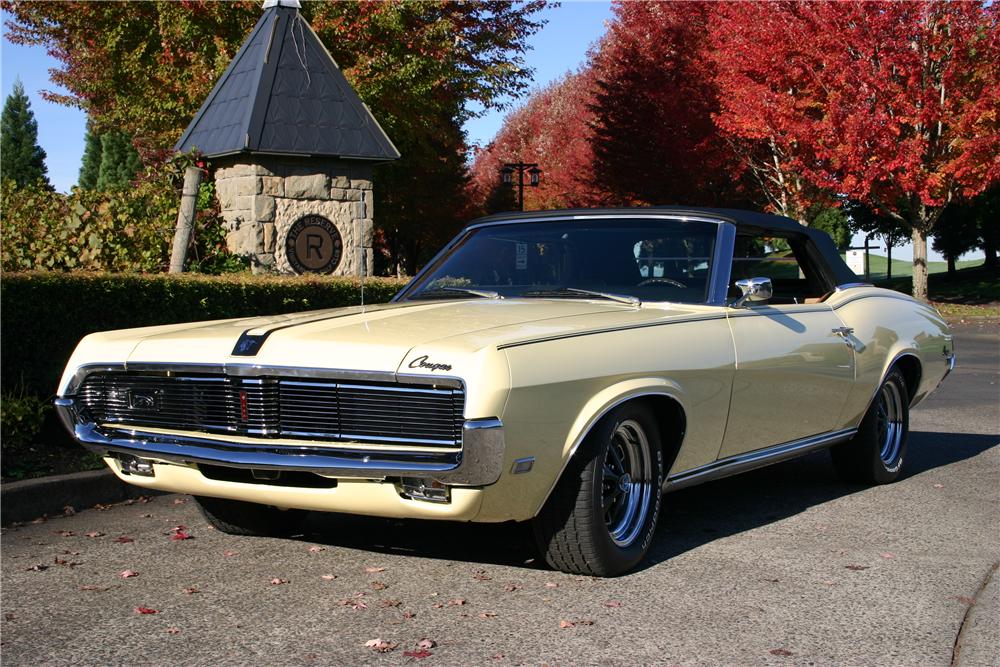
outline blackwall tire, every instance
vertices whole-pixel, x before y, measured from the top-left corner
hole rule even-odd
[[[210,497],[194,496],[203,517],[215,528],[227,534],[250,536],[284,536],[294,533],[301,523],[307,512],[293,509],[284,510],[271,506],[255,503]]]
[[[540,550],[551,567],[565,572],[595,576],[617,576],[635,567],[647,553],[652,540],[661,507],[662,489],[665,471],[658,425],[649,407],[642,402],[631,402],[618,407],[600,421],[587,436],[534,523],[535,536]]]
[[[839,475],[847,481],[870,485],[886,484],[896,481],[900,477],[907,448],[909,421],[908,411],[909,395],[904,376],[898,369],[892,369],[880,386],[855,436],[851,440],[831,448],[832,460]]]

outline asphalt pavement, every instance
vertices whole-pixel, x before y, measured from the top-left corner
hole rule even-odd
[[[973,323],[955,327],[959,366],[941,389],[912,413],[906,477],[890,487],[864,488],[838,482],[825,453],[670,494],[648,559],[633,573],[613,580],[553,573],[537,561],[525,527],[383,520],[339,515],[312,514],[303,535],[289,539],[239,538],[211,530],[187,496],[165,495],[3,530],[0,662],[6,665],[230,665],[421,664],[476,665],[1000,665],[1000,617],[996,571],[1000,546],[1000,326]]]

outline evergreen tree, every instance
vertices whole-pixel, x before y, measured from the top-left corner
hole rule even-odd
[[[6,99],[0,120],[0,178],[12,180],[20,187],[42,180],[48,186],[47,170],[44,160],[46,156],[45,152],[37,143],[38,127],[22,84],[18,78],[15,83],[11,94]]]
[[[102,135],[100,139],[102,148],[100,164],[96,184],[97,189],[104,190],[127,186],[133,179],[141,167],[141,161],[128,136],[121,132],[113,131]]]
[[[101,164],[102,152],[102,145],[101,136],[95,132],[92,122],[88,119],[85,137],[85,148],[78,180],[78,185],[85,189],[92,189],[96,187]]]

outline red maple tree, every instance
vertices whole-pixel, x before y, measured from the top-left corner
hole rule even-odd
[[[543,171],[538,188],[525,187],[524,208],[529,211],[550,208],[595,206],[603,203],[604,193],[593,186],[591,178],[593,159],[591,139],[593,116],[591,108],[593,97],[592,71],[587,68],[570,74],[533,94],[524,105],[509,115],[493,141],[477,152],[472,166],[470,186],[472,200],[488,212],[515,208],[515,195],[511,188],[500,183],[500,169],[505,162],[536,162]]]
[[[775,179],[792,177],[777,188],[791,198],[808,186],[848,196],[904,222],[911,231],[914,249],[913,296],[927,299],[926,239],[949,201],[974,196],[1000,177],[998,114],[1000,82],[996,5],[924,1],[905,3],[725,3],[714,8],[709,25],[721,106],[716,122],[725,133],[745,141],[762,143],[770,148]]]

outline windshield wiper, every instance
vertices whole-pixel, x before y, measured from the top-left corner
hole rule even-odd
[[[634,296],[603,292],[576,288],[564,287],[551,289],[531,291],[523,293],[522,296],[529,297],[536,296],[540,297],[551,296],[564,296],[568,293],[586,295],[610,300],[634,306],[638,306],[642,303],[640,299]]]
[[[503,299],[502,295],[498,292],[493,291],[468,288],[449,287],[442,288],[423,290],[407,298],[414,300],[419,299],[444,298],[453,297],[455,293],[476,296],[491,299]]]

